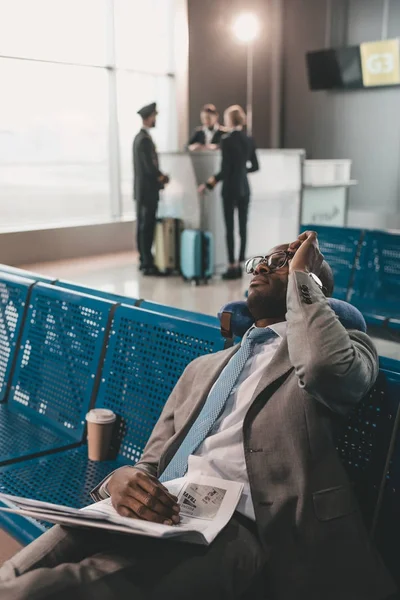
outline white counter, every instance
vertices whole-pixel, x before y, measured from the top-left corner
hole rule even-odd
[[[248,176],[252,191],[248,227],[247,256],[264,253],[270,248],[278,244],[292,241],[299,234],[301,210],[303,150],[257,150],[261,170]],[[160,216],[173,216],[183,218],[186,227],[200,227],[200,200],[197,194],[197,186],[219,170],[221,157],[219,151],[213,152],[173,153],[160,154],[161,170],[170,175],[171,183],[161,195]],[[215,189],[204,196],[204,226],[213,233],[215,240],[215,264],[216,272],[220,272],[226,267],[227,259],[220,184]],[[239,238],[236,234],[236,254],[239,249]]]

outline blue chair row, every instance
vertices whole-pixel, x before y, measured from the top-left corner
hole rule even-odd
[[[3,332],[0,351],[3,356],[0,386],[1,391],[0,418],[0,465],[6,463],[79,444],[83,438],[85,427],[85,415],[93,401],[96,392],[98,367],[106,345],[112,302],[60,289],[54,286],[3,274],[0,278],[1,299],[0,314],[0,327]]]
[[[367,231],[359,229],[305,225],[301,230],[312,229],[317,231],[322,252],[332,267],[335,278],[335,288],[334,297],[351,302],[361,310],[367,323],[372,326],[385,327],[400,332],[400,235],[381,231]]]
[[[0,419],[0,461],[11,463],[0,468],[0,491],[80,507],[90,502],[89,491],[111,470],[127,463],[133,464],[139,457],[168,396],[186,365],[200,355],[222,349],[224,343],[219,328],[111,302],[54,286],[22,280],[29,297],[26,313],[21,301],[20,318],[20,348],[9,354],[7,364],[14,363],[7,401],[2,406],[4,417]],[[120,418],[114,442],[114,459],[103,463],[88,462],[83,416],[94,405],[113,409]],[[29,542],[44,530],[45,525],[17,517],[1,514],[0,524],[23,543]],[[3,275],[0,280],[5,288],[14,284],[14,277]],[[3,320],[10,303],[5,303],[0,313]],[[15,419],[18,426],[11,429],[8,424]]]
[[[377,231],[367,231],[363,240],[359,257],[357,262],[353,286],[349,295],[349,300],[361,310],[369,324],[381,326],[387,324],[389,319],[391,328],[400,330],[400,235]]]
[[[169,394],[185,366],[197,356],[222,349],[223,343],[219,329],[209,324],[197,323],[99,298],[9,275],[0,276],[1,303],[0,320],[0,349],[6,347],[6,373],[12,374],[11,385],[6,388],[4,412],[23,416],[28,434],[42,427],[61,438],[53,446],[45,439],[37,450],[32,434],[27,453],[18,455],[18,461],[0,468],[0,491],[80,507],[90,502],[89,491],[114,468],[133,463],[138,459]],[[382,360],[380,376],[374,387],[350,418],[338,438],[338,451],[354,485],[368,526],[373,531],[385,557],[388,549],[398,550],[398,538],[390,527],[390,518],[399,520],[396,489],[400,474],[400,443],[397,439],[400,395],[400,364],[396,361]],[[120,418],[115,433],[113,459],[102,463],[89,462],[84,441],[84,413],[94,404],[99,407],[112,408]],[[0,517],[0,525],[23,543],[29,542],[46,529],[46,524],[4,513]],[[13,449],[14,437],[10,436],[6,450]]]

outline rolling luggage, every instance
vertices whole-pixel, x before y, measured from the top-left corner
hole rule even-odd
[[[181,237],[181,272],[184,279],[191,281],[198,285],[201,283],[207,283],[209,279],[213,276],[214,268],[214,243],[212,233],[203,230],[204,225],[203,208],[203,200],[201,197],[200,224],[201,228],[197,230],[193,229],[184,230]]]
[[[183,227],[183,223],[180,219],[168,218],[158,219],[156,224],[155,241],[155,264],[162,273],[172,273],[180,270],[180,240]]]

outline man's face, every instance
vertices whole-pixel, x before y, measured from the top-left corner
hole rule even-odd
[[[256,267],[250,283],[247,301],[247,305],[255,320],[270,318],[277,318],[285,316],[286,312],[286,300],[289,272],[289,264],[275,271],[271,271],[267,264],[262,263]],[[288,250],[289,244],[284,244],[275,247],[268,251],[266,256],[269,256],[275,252]]]
[[[143,120],[144,125],[148,128],[153,128],[157,125],[156,124],[157,113],[152,113],[150,116]]]
[[[204,111],[202,111],[200,115],[201,122],[203,126],[209,127],[213,127],[215,124],[217,120],[217,116],[211,113]]]

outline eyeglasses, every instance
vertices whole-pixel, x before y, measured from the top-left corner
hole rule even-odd
[[[294,254],[288,251],[278,251],[270,255],[264,256],[257,256],[250,259],[246,262],[245,269],[247,274],[253,274],[257,267],[261,264],[267,265],[270,271],[275,271],[283,268],[294,255]]]

